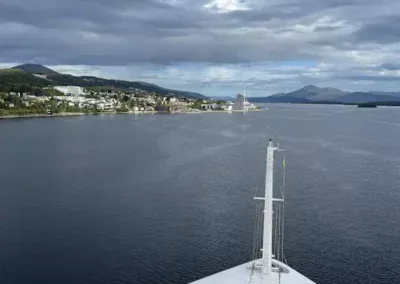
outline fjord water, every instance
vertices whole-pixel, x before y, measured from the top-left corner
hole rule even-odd
[[[400,108],[358,109],[354,107],[289,105],[270,105],[270,111],[243,114],[153,115],[149,116],[111,115],[57,118],[0,120],[0,283],[26,284],[49,283],[67,284],[84,283],[185,283],[248,261],[251,255],[255,206],[253,196],[262,192],[264,180],[265,147],[269,138],[277,138],[287,151],[287,166],[285,255],[291,266],[318,283],[400,283]]]

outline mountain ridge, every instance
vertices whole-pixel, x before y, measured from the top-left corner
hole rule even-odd
[[[42,65],[30,63],[26,63],[28,64],[24,64],[16,66],[11,68],[12,69],[20,70],[31,74],[52,75],[61,75],[61,74],[53,70]]]
[[[0,91],[19,91],[15,89],[23,86],[23,91],[27,91],[30,87],[42,87],[59,85],[64,86],[71,85],[83,87],[110,87],[127,91],[134,89],[139,89],[148,92],[154,92],[160,95],[174,96],[179,97],[184,97],[196,99],[206,99],[207,97],[201,94],[193,92],[169,89],[150,83],[139,81],[130,81],[124,80],[106,79],[93,76],[75,76],[68,74],[62,74],[55,71],[42,65],[29,63],[16,66],[9,69],[3,69],[0,73]]]
[[[400,102],[400,92],[385,92],[381,91],[367,92],[347,92],[336,88],[328,87],[321,88],[313,85],[308,85],[299,89],[286,93],[280,93],[265,97],[258,97],[248,98],[249,101],[254,102],[291,103],[345,103],[356,104],[374,102]]]

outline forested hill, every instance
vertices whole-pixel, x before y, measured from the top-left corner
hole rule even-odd
[[[61,74],[44,66],[35,64],[23,64],[10,69],[4,69],[0,70],[0,91],[11,92],[27,92],[32,91],[32,89],[58,85],[67,86],[69,85],[85,87],[103,87],[126,91],[134,89],[139,89],[151,93],[155,93],[159,95],[165,95],[201,99],[205,99],[206,97],[198,93],[169,89],[161,87],[157,85],[138,81],[132,81],[105,79],[91,76],[75,76],[67,74]]]

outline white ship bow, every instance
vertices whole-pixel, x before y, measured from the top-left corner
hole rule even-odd
[[[283,224],[284,214],[284,190],[285,170],[283,175],[283,184],[280,198],[274,198],[274,153],[280,150],[278,146],[274,146],[270,140],[267,150],[265,185],[265,197],[255,197],[256,200],[263,202],[263,210],[257,210],[263,212],[256,215],[254,244],[252,261],[215,274],[191,283],[192,284],[315,284],[315,283],[287,265],[285,259],[283,252],[283,244],[284,228]],[[284,170],[285,168],[285,158],[283,164]]]
[[[295,270],[286,265],[282,263],[273,261],[273,263],[280,265],[280,266],[283,271],[281,273],[277,272],[273,272],[267,276],[262,274],[262,269],[253,269],[252,266],[253,262],[246,263],[221,272],[212,275],[202,279],[193,282],[190,284],[316,284]],[[255,263],[261,266],[261,259]]]

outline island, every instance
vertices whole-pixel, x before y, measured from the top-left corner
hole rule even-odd
[[[377,108],[377,104],[373,103],[361,103],[363,104],[358,104],[357,107],[360,108]]]

